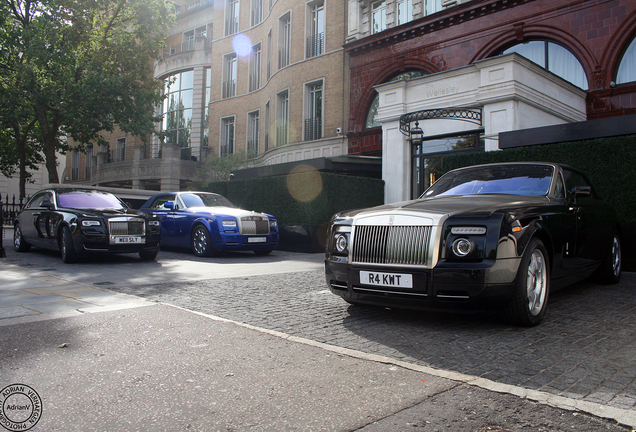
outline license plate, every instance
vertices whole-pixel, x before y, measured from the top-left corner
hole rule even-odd
[[[111,241],[111,243],[120,244],[135,244],[144,243],[144,238],[139,236],[117,236],[119,237],[114,237]]]
[[[265,237],[249,237],[248,239],[248,243],[264,243],[267,241]]]
[[[360,271],[360,284],[389,287],[404,288],[413,288],[412,274],[406,274],[388,273],[378,272]]]

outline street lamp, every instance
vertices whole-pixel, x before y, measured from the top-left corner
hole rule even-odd
[[[410,130],[410,137],[411,143],[415,145],[419,145],[422,143],[423,139],[423,131],[419,126],[419,122],[415,120],[415,126],[414,128]]]

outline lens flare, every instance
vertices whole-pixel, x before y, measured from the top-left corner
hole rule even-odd
[[[233,48],[239,57],[245,57],[249,56],[252,49],[252,42],[249,37],[243,34],[238,34],[233,38],[232,43]]]

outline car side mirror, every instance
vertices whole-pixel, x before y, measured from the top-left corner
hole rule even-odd
[[[48,209],[51,210],[53,209],[53,205],[50,200],[46,199],[40,203],[40,207],[43,207]]]
[[[175,203],[170,201],[166,202],[163,205],[166,209],[173,210],[175,205]]]
[[[589,186],[577,186],[572,188],[572,195],[573,195],[575,199],[580,198],[587,197],[591,196],[591,187]]]

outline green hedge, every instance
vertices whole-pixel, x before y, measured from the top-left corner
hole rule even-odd
[[[378,179],[340,175],[313,171],[296,173],[283,176],[276,176],[211,183],[205,190],[222,194],[239,207],[276,215],[281,226],[311,226],[318,227],[328,222],[332,215],[340,211],[384,204],[384,182]]]
[[[578,169],[585,173],[593,183],[601,196],[614,205],[622,222],[627,223],[636,223],[636,135],[604,138],[556,144],[521,147],[490,152],[471,153],[445,156],[442,162],[442,168],[444,172],[460,167],[478,164],[501,162],[526,161],[545,161],[566,164]]]

